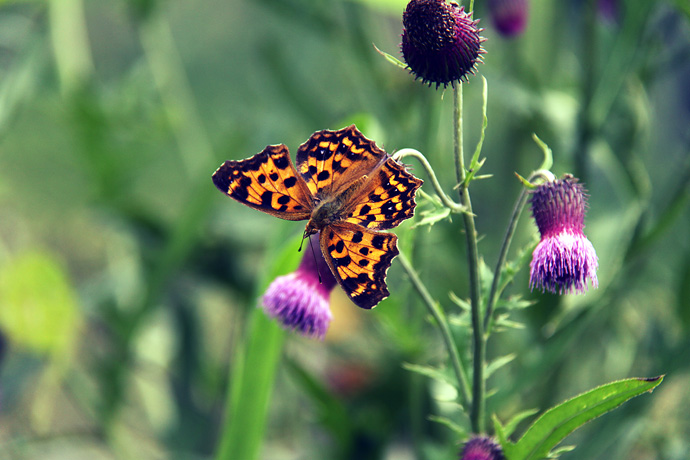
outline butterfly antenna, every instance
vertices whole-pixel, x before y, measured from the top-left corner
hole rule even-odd
[[[309,244],[312,250],[312,252],[315,262],[316,268],[317,266],[317,271],[319,282],[319,284],[322,284],[322,280],[321,275],[319,270],[319,266],[316,253],[314,249],[312,240],[309,238],[310,243]]]

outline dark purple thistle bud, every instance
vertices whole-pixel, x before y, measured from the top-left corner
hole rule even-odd
[[[488,0],[488,7],[492,20],[498,32],[505,37],[514,37],[523,33],[527,24],[529,5],[527,0]]]
[[[465,12],[463,8],[454,3],[448,3],[443,0],[411,0],[403,14],[403,30],[401,48],[403,56],[411,72],[429,86],[435,83],[437,89],[441,84],[445,88],[449,83],[454,87],[456,81],[467,80],[469,74],[475,74],[477,62],[481,62],[480,54],[485,53],[480,44],[485,40],[479,35],[482,30],[477,27],[479,20],[472,20],[471,14]]]
[[[505,460],[501,447],[491,438],[484,436],[477,436],[470,439],[464,446],[461,455],[460,460]]]
[[[296,331],[305,336],[323,339],[329,326],[332,316],[329,305],[330,294],[337,283],[330,270],[319,248],[318,234],[311,236],[307,245],[316,245],[316,251],[305,250],[301,263],[295,272],[276,278],[267,289],[262,299],[262,306],[267,315],[278,320],[285,328]]]
[[[587,198],[583,187],[572,175],[565,175],[563,179],[547,182],[537,187],[532,193],[531,200],[532,212],[541,236],[541,241],[534,250],[530,268],[530,288],[560,294],[576,292],[583,293],[588,289],[588,278],[594,288],[598,286],[596,271],[598,267],[597,255],[592,245],[583,232]]]

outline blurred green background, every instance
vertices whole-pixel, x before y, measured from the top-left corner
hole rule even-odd
[[[381,57],[372,46],[398,56],[404,0],[93,0],[1,1],[0,9],[0,459],[212,459],[223,432],[226,392],[242,353],[247,325],[264,319],[255,300],[272,276],[287,235],[301,236],[303,225],[280,221],[237,204],[217,191],[209,177],[224,160],[247,158],[270,144],[286,143],[293,153],[315,130],[340,128],[353,122],[388,153],[408,146],[426,153],[448,191],[452,186],[452,93],[429,89]],[[689,459],[690,455],[690,9],[686,1],[619,0],[615,17],[601,14],[596,1],[532,0],[525,34],[510,40],[496,34],[485,1],[477,0],[475,10],[488,41],[480,73],[488,80],[489,98],[484,169],[494,178],[473,183],[472,196],[484,261],[492,268],[510,211],[521,187],[512,172],[526,175],[541,162],[541,154],[531,137],[534,132],[554,150],[556,175],[570,172],[581,178],[591,194],[586,231],[599,254],[599,289],[577,298],[528,293],[525,269],[507,291],[524,295],[536,303],[513,318],[525,326],[491,337],[489,359],[515,352],[515,360],[490,378],[489,411],[504,420],[526,408],[544,409],[599,384],[626,377],[668,375],[653,395],[644,395],[579,430],[567,440],[579,447],[563,459]],[[387,276],[392,296],[373,311],[358,310],[338,291],[333,296],[334,321],[324,343],[273,331],[282,350],[267,412],[267,423],[259,459],[455,459],[462,438],[426,416],[436,414],[465,424],[446,387],[402,368],[402,363],[444,365],[445,354],[439,338],[396,261]],[[452,313],[449,292],[468,297],[461,219],[416,229],[408,221],[395,233],[432,293]],[[475,76],[465,86],[466,150],[472,152],[479,136],[482,82]],[[534,242],[536,229],[525,211],[511,255]],[[465,326],[453,326],[458,341],[469,344]]]

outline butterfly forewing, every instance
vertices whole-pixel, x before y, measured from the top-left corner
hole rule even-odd
[[[389,295],[385,280],[387,271],[393,259],[399,252],[397,248],[397,238],[394,234],[372,231],[353,224],[343,223],[338,223],[326,227],[320,234],[320,245],[325,258],[339,284],[352,300],[359,307],[368,309],[372,308]]]
[[[299,148],[296,159],[297,167],[313,196],[321,198],[327,195],[336,195],[343,192],[355,181],[370,173],[377,167],[386,156],[386,152],[377,147],[375,143],[362,135],[352,124],[351,126],[336,131],[326,130],[316,132],[303,144]]]
[[[242,203],[280,218],[290,220],[303,220],[309,218],[313,207],[313,199],[306,184],[296,171],[291,161],[287,147],[283,145],[273,145],[266,147],[263,151],[248,159],[237,161],[226,161],[213,175],[213,181],[217,188],[232,198]]]
[[[390,158],[373,173],[365,184],[344,206],[344,221],[374,229],[389,229],[398,225],[404,220],[413,216],[415,205],[415,191],[421,186],[422,181],[406,171],[403,165]]]

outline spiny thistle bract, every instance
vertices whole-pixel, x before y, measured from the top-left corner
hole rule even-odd
[[[411,72],[429,86],[435,84],[437,89],[440,85],[446,86],[463,80],[467,81],[468,75],[476,73],[476,63],[481,62],[480,55],[485,52],[480,45],[485,39],[479,35],[483,29],[477,28],[478,20],[473,20],[471,14],[465,12],[463,7],[440,0],[411,0],[407,6],[403,16],[403,30],[401,48],[403,56]]]

